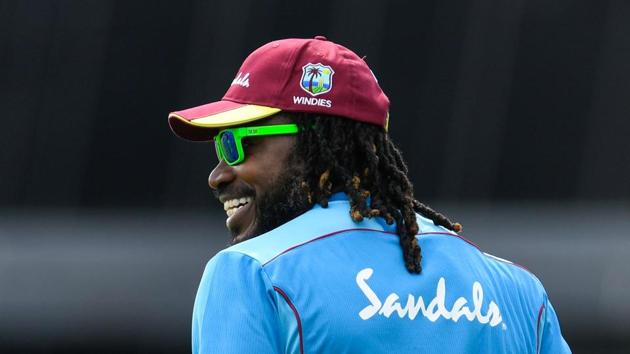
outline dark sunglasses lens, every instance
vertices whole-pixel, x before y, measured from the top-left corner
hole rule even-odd
[[[222,133],[220,139],[223,152],[228,163],[232,163],[238,160],[238,152],[235,139],[233,133],[228,131]]]

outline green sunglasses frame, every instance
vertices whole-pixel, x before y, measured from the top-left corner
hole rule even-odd
[[[213,139],[215,143],[215,148],[219,161],[223,160],[230,166],[238,165],[244,161],[245,155],[241,140],[248,137],[295,134],[300,130],[296,124],[283,124],[281,125],[273,125],[263,126],[247,127],[229,128],[221,130]],[[230,162],[225,158],[226,154],[220,141],[220,139],[223,133],[228,131],[232,133],[235,143],[238,155],[238,159],[233,162]]]

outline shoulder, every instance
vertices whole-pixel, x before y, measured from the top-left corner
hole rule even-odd
[[[445,228],[434,224],[431,220],[417,214],[418,223],[420,228],[419,239],[421,245],[425,244],[434,251],[438,248],[449,255],[463,261],[463,257],[468,262],[486,270],[490,276],[496,280],[511,284],[522,289],[527,289],[542,298],[545,293],[542,283],[533,272],[521,265],[506,259],[491,254],[485,251],[472,241],[461,235]]]
[[[200,284],[200,291],[205,288],[214,289],[219,288],[223,289],[238,286],[244,281],[253,280],[268,284],[268,278],[265,274],[259,261],[243,253],[230,251],[226,249],[218,253],[207,262],[203,274]]]
[[[317,205],[307,212],[271,231],[223,250],[224,253],[236,253],[253,258],[263,265],[269,262],[279,255],[290,251],[296,248],[307,245],[318,240],[347,232],[359,230],[371,230],[385,232],[395,232],[395,226],[386,224],[381,218],[366,219],[361,222],[354,222],[349,215],[349,203],[344,200],[329,201],[327,209]]]
[[[449,230],[441,226],[435,225],[433,221],[417,213],[416,214],[416,220],[418,224],[419,228],[419,235],[428,234],[433,234],[458,235],[453,231]]]

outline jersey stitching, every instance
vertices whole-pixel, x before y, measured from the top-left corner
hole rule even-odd
[[[389,234],[393,234],[393,233],[385,231],[380,230],[376,230],[364,228],[354,228],[350,229],[345,229],[339,230],[326,234],[322,235],[292,246],[281,252],[276,255],[263,264],[263,267],[275,260],[279,257],[295,249],[310,243],[332,236],[342,233],[352,231],[368,231],[379,232]]]
[[[280,288],[276,286],[273,286],[274,290],[280,294],[284,299],[294,313],[295,319],[296,317],[299,338],[299,342],[300,354],[304,354],[303,341],[303,334],[301,320],[300,316],[298,311],[286,293]]]
[[[342,233],[353,231],[367,231],[376,232],[393,235],[397,235],[396,233],[382,230],[378,230],[366,228],[354,228],[350,229],[345,229],[339,230],[326,234],[322,235],[292,246],[274,256],[261,265],[264,267],[281,256],[293,250],[310,243]],[[490,256],[484,252],[480,247],[470,240],[460,235],[447,232],[426,232],[424,233],[419,233],[415,236],[432,235],[442,235],[456,237],[474,247],[486,258],[506,264],[515,266],[524,270],[537,279],[533,273],[528,269],[520,264],[505,260],[500,260]]]
[[[540,308],[539,310],[537,322],[536,341],[536,354],[540,353],[540,342],[542,338],[538,337],[540,336],[540,332],[541,320],[545,307],[544,303],[543,303]]]
[[[278,290],[282,291],[280,288],[275,286],[270,276],[259,260],[246,253],[239,251],[229,250],[231,251],[222,251],[219,253],[237,253],[250,259],[259,266],[260,271],[263,275],[265,285],[269,290],[268,286],[271,286],[277,293]],[[301,328],[299,319],[299,315],[295,311],[297,311],[292,305],[286,296],[285,301],[287,301],[294,311],[298,318],[298,327]],[[273,304],[276,306],[276,311],[278,311],[278,305],[274,300]],[[300,339],[301,337],[301,329],[300,331]]]
[[[393,235],[397,235],[396,233],[382,230],[378,230],[366,228],[353,228],[349,229],[345,229],[339,230],[326,234],[322,235],[292,246],[279,253],[261,265],[264,267],[268,264],[275,260],[279,257],[293,250],[310,243],[326,238],[339,234],[352,231],[364,231],[377,232],[385,234]],[[445,235],[457,237],[479,249],[475,244],[460,236],[456,235],[446,232],[429,232],[425,233],[420,233],[415,236],[427,235],[432,234]]]
[[[534,276],[536,275],[530,270],[526,267],[517,263],[494,256],[490,254],[486,254],[485,252],[482,252],[485,256],[495,261],[506,264],[518,267],[526,271],[530,274]]]
[[[418,235],[434,234],[451,236],[456,237],[469,244],[476,248],[480,252],[487,258],[502,263],[515,266],[522,269],[526,271],[530,274],[535,277],[534,273],[524,266],[514,262],[497,257],[487,253],[483,251],[480,247],[470,240],[460,235],[446,232],[429,232],[425,233],[419,233]]]

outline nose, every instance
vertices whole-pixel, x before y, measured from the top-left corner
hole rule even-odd
[[[235,179],[236,175],[234,168],[226,164],[222,159],[217,165],[211,172],[209,176],[208,181],[209,187],[215,190],[219,188],[222,185],[228,184]]]

